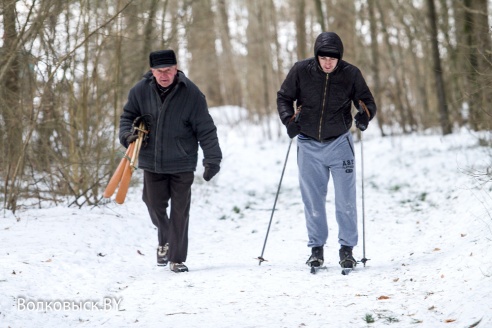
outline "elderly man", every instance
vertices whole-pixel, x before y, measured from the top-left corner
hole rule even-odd
[[[217,135],[216,127],[209,113],[205,97],[196,85],[178,69],[174,50],[161,50],[150,53],[150,70],[130,91],[120,119],[119,139],[122,145],[126,147],[137,139],[133,127],[143,122],[149,132],[138,157],[138,167],[144,171],[143,200],[147,206],[150,217],[158,232],[157,265],[165,266],[170,262],[170,269],[175,272],[184,272],[189,270],[183,262],[187,260],[189,215],[191,200],[191,190],[198,159],[198,150],[200,145],[204,156],[203,164],[205,168],[203,177],[207,182],[219,172],[222,155]],[[167,210],[170,204],[169,215]]]

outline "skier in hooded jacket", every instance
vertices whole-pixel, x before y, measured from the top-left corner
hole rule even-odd
[[[299,61],[290,70],[277,94],[277,107],[281,121],[286,126],[289,137],[293,138],[297,136],[298,166],[300,189],[303,202],[308,236],[308,247],[311,247],[311,255],[306,263],[312,267],[322,266],[324,261],[323,249],[328,237],[328,228],[326,212],[326,200],[330,175],[333,179],[335,198],[336,220],[338,224],[338,234],[340,265],[344,268],[353,268],[357,263],[352,254],[353,247],[357,245],[358,239],[356,200],[356,179],[354,145],[350,129],[352,125],[352,102],[358,109],[360,100],[366,105],[368,111],[359,111],[355,116],[356,127],[363,131],[367,128],[369,121],[374,118],[377,108],[372,94],[358,68],[342,59],[344,51],[343,44],[339,36],[333,32],[323,32],[317,37],[314,47],[314,57]]]

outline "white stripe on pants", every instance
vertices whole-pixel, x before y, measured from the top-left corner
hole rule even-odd
[[[309,240],[308,247],[324,246],[328,237],[328,228],[326,210],[326,200],[330,175],[332,176],[335,194],[335,200],[336,218],[339,229],[338,240],[340,245],[353,246],[357,245],[358,238],[356,198],[356,181],[355,160],[352,135],[349,131],[332,141],[323,143],[312,140],[305,140],[298,138],[297,142],[298,148],[298,163],[300,188],[303,201],[307,228]]]

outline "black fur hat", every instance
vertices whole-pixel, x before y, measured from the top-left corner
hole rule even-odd
[[[154,69],[158,68],[162,68],[176,65],[178,63],[177,62],[175,54],[173,50],[158,50],[160,51],[155,51],[150,53],[149,58],[150,63],[150,67]]]

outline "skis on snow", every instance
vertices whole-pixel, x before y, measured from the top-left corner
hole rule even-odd
[[[311,266],[310,272],[312,273],[310,274],[316,274],[318,271],[323,270],[327,270],[327,267],[325,266]]]
[[[342,275],[348,275],[355,269],[353,268],[343,268],[341,272]]]
[[[310,265],[309,261],[305,264],[309,264],[307,265],[310,266],[310,272],[311,274],[315,274],[319,272],[321,270],[325,270],[329,269],[325,266],[321,264],[322,265]],[[341,274],[344,275],[349,275],[355,269],[356,265],[359,262],[355,262],[352,267],[344,267],[342,266]]]
[[[311,267],[310,268],[310,273],[312,274],[316,274],[321,270],[325,270],[329,269],[325,266],[316,266],[318,267],[313,266]],[[344,275],[348,275],[355,269],[353,268],[342,268],[341,274]]]

